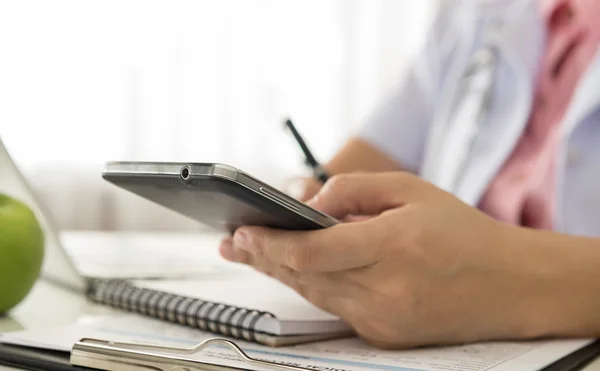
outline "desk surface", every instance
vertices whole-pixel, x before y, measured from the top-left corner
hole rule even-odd
[[[6,317],[0,317],[0,332],[6,332],[27,329],[31,329],[72,324],[81,319],[87,316],[101,315],[110,313],[111,309],[103,306],[95,305],[91,304],[81,295],[45,281],[38,281],[26,299],[18,306]],[[0,365],[0,371],[15,370],[14,368],[5,367]]]
[[[4,332],[15,331],[25,329],[33,329],[53,326],[68,325],[84,318],[109,314],[113,310],[104,306],[95,305],[86,300],[82,295],[47,282],[40,280],[36,284],[26,299],[18,306],[6,317],[0,317],[0,332]],[[600,371],[600,358],[584,369],[586,371]],[[0,366],[0,371],[14,370],[16,369]]]

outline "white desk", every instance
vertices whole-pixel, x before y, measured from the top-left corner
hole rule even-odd
[[[5,332],[26,329],[32,329],[60,325],[66,325],[74,323],[78,320],[86,317],[107,314],[113,310],[104,306],[95,305],[89,302],[81,295],[63,288],[44,281],[38,281],[27,298],[6,317],[0,317],[0,332]],[[587,371],[600,371],[600,359],[599,359],[584,369]],[[14,370],[16,369],[0,366],[0,371]]]
[[[6,317],[0,317],[0,332],[4,332],[71,324],[86,316],[101,315],[110,313],[112,309],[102,306],[91,304],[81,295],[68,290],[45,281],[38,281],[26,299],[18,306]],[[0,365],[0,371],[15,370],[14,368],[5,367]]]

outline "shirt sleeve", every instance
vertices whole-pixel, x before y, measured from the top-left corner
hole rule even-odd
[[[449,9],[440,9],[432,26],[428,33],[423,47],[409,66],[408,70],[403,80],[387,99],[381,104],[358,132],[358,136],[398,162],[406,170],[418,173],[421,167],[430,125],[432,121],[443,81],[447,73],[448,57],[457,40],[456,33],[449,32],[453,29],[452,24],[456,19],[456,14]]]

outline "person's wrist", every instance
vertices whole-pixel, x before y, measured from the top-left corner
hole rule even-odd
[[[556,257],[549,251],[543,251],[542,244],[537,242],[537,237],[531,234],[530,230],[499,222],[495,222],[495,227],[490,230],[488,252],[490,260],[488,290],[487,300],[484,304],[485,311],[483,320],[491,327],[485,330],[495,338],[528,339],[537,338],[552,333],[555,315],[548,311],[548,305],[556,300],[554,289],[561,273],[556,264]]]
[[[545,251],[531,229],[512,227],[508,242],[514,255],[511,260],[513,281],[513,291],[515,295],[512,299],[512,321],[517,338],[528,339],[543,337],[553,332],[554,320],[554,315],[550,313],[548,306],[556,300],[556,291],[553,290],[560,275],[556,262],[556,258],[551,250]]]
[[[531,300],[531,288],[536,285],[530,282],[535,279],[528,270],[529,258],[520,247],[522,237],[518,227],[493,220],[486,228],[480,227],[481,235],[485,236],[483,246],[485,257],[478,289],[483,291],[473,293],[475,299],[478,299],[479,305],[471,320],[479,322],[478,331],[480,331],[479,337],[485,339],[503,339],[528,338],[533,330],[523,317],[529,312],[532,305]]]
[[[512,315],[513,330],[519,338],[527,339],[558,336],[589,336],[598,330],[600,314],[595,312],[600,306],[593,304],[593,299],[597,294],[598,275],[594,267],[598,261],[593,255],[586,254],[586,246],[581,246],[576,242],[578,238],[545,231],[513,227],[507,238],[514,255],[512,271],[513,279],[512,286],[515,294],[512,299],[514,303]]]

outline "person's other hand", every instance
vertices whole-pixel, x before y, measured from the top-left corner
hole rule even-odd
[[[415,176],[406,173],[347,174],[332,178],[309,204],[337,218],[343,218],[349,215],[377,215],[369,220],[342,224],[321,230],[305,232],[275,230],[257,227],[243,227],[237,230],[233,237],[222,242],[219,252],[228,260],[248,264],[290,286],[315,305],[341,317],[362,337],[378,346],[398,348],[434,344],[460,343],[481,340],[531,337],[532,333],[526,324],[536,322],[528,316],[538,288],[530,278],[536,264],[526,264],[528,251],[514,246],[510,240],[518,228],[497,222],[447,193]]]
[[[291,179],[285,183],[283,187],[283,191],[287,194],[303,202],[309,200],[317,194],[321,189],[323,185],[322,183],[313,177],[300,177]]]

